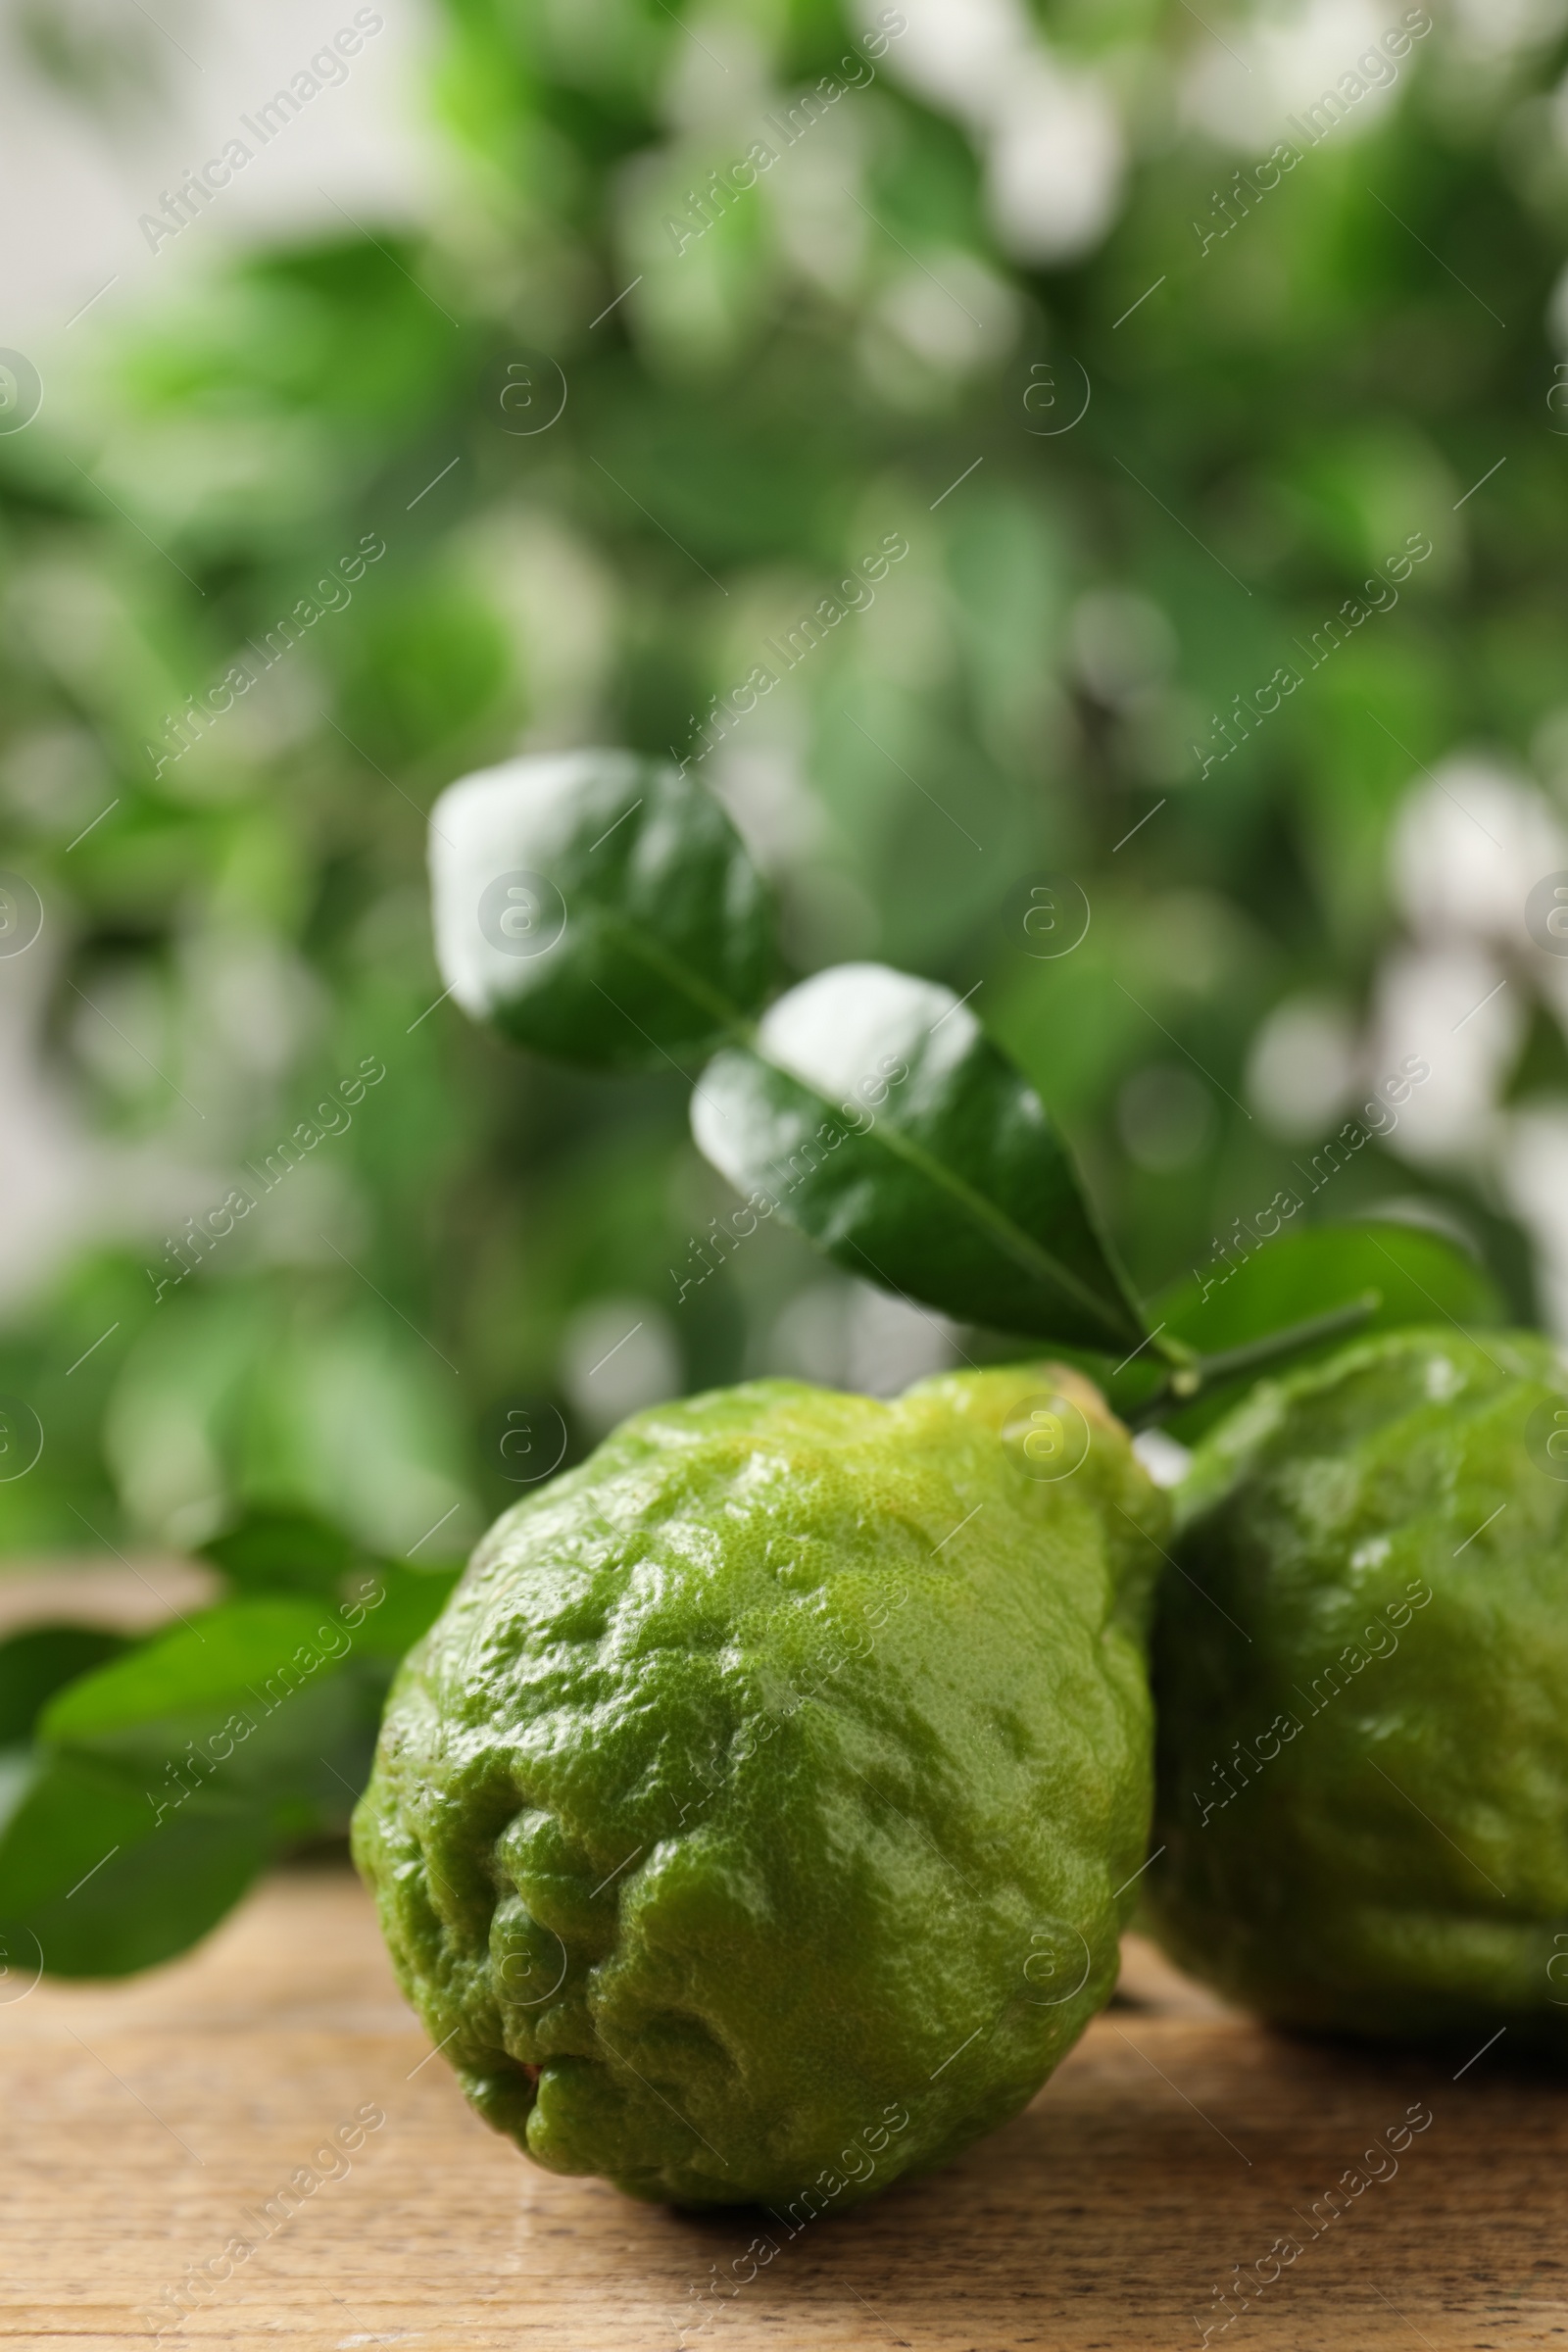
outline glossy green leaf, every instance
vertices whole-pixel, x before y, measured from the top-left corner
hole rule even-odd
[[[245,1591],[309,1592],[336,1596],[349,1571],[364,1557],[361,1548],[343,1530],[307,1511],[253,1506],[225,1533],[201,1545],[198,1555],[218,1567],[230,1582]]]
[[[161,1962],[185,1949],[220,1920],[265,1866],[275,1845],[266,1815],[255,1805],[197,1800],[171,1818],[161,1818],[134,1778],[92,1760],[44,1751],[14,1777],[0,1836],[0,1964],[20,1992],[36,1970],[67,1977],[114,1977]]]
[[[0,1750],[28,1740],[41,1709],[64,1686],[119,1657],[131,1646],[125,1638],[109,1630],[74,1624],[34,1626],[0,1642]]]
[[[588,751],[520,760],[469,776],[443,794],[430,815],[430,861],[437,955],[450,993],[471,1016],[491,1022],[514,1042],[562,1059],[601,1068],[660,1068],[702,1054],[756,1015],[772,984],[776,961],[769,896],[726,815],[706,789],[675,768],[618,752]]]
[[[1081,1189],[1069,1155],[1035,1090],[949,989],[876,965],[853,963],[818,974],[774,1004],[761,1023],[755,1051],[739,1046],[718,1054],[693,1096],[693,1129],[701,1149],[761,1215],[776,1209],[851,1271],[959,1318],[1043,1340],[1124,1352],[1145,1338],[1146,1326]]]
[[[1154,1301],[1151,1315],[1204,1357],[1218,1355],[1376,1292],[1379,1303],[1355,1335],[1413,1325],[1495,1326],[1507,1320],[1505,1302],[1485,1269],[1458,1244],[1430,1229],[1391,1219],[1283,1230],[1228,1268],[1222,1261],[1200,1270]],[[1206,1396],[1167,1424],[1184,1441],[1194,1438],[1236,1398],[1234,1384]],[[1299,1362],[1314,1361],[1347,1343],[1342,1339],[1302,1351]]]

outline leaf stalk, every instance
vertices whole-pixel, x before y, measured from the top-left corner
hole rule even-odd
[[[1382,1305],[1382,1293],[1371,1289],[1348,1304],[1209,1356],[1187,1354],[1187,1361],[1172,1361],[1172,1370],[1156,1390],[1127,1416],[1133,1428],[1150,1427],[1212,1390],[1270,1369],[1312,1348],[1356,1330]],[[1168,1354],[1169,1343],[1160,1351]]]

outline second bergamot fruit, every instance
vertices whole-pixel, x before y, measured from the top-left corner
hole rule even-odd
[[[1159,1934],[1178,1962],[1278,2022],[1367,2036],[1509,2038],[1568,2047],[1568,1380],[1556,1349],[1537,1335],[1406,1330],[1368,1340],[1278,1382],[1263,1383],[1210,1435],[1181,1492],[1178,1564],[1161,1584],[1153,1671],[1159,1717],[1159,1798],[1148,1895]]]

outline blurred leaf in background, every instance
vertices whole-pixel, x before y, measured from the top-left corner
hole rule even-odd
[[[206,1559],[230,1589],[228,1596],[139,1641],[71,1624],[35,1627],[0,1642],[0,1945],[21,1969],[31,1960],[59,1976],[119,1976],[174,1956],[212,1928],[270,1862],[323,1838],[341,1838],[368,1768],[386,1690],[401,1655],[431,1624],[456,1583],[456,1569],[418,1570],[370,1555],[342,1525],[295,1511],[260,1509],[246,1513],[204,1547]]]
[[[438,82],[451,175],[426,234],[375,223],[211,263],[199,286],[83,321],[46,410],[0,448],[0,1032],[12,1083],[11,1233],[0,1237],[0,1546],[16,1558],[116,1543],[202,1544],[245,1506],[337,1517],[375,1553],[440,1558],[629,1408],[670,1391],[778,1369],[893,1388],[967,1340],[835,1273],[774,1219],[731,1251],[707,1246],[736,1201],[689,1144],[677,1072],[603,1081],[509,1054],[442,1002],[425,910],[425,811],[454,777],[515,755],[604,743],[679,763],[727,809],[775,894],[790,978],[871,956],[950,986],[1022,1066],[1074,1152],[1141,1294],[1198,1283],[1240,1230],[1267,1249],[1269,1204],[1293,1186],[1308,1228],[1410,1203],[1473,1238],[1511,1313],[1568,1331],[1568,956],[1530,894],[1568,864],[1568,703],[1560,658],[1568,47],[1555,12],[1234,6],[1202,23],[1175,0],[843,9],[824,0],[611,0],[585,7],[450,0]],[[1353,1152],[1331,1144],[1412,1055],[1430,1072]]]

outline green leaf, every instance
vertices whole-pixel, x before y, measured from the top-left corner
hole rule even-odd
[[[491,1022],[514,1042],[558,1058],[600,1068],[660,1068],[706,1052],[756,1015],[773,984],[776,960],[770,903],[763,884],[719,804],[684,772],[620,752],[588,751],[518,760],[470,776],[444,793],[431,812],[430,857],[437,955],[449,991],[471,1016]]]
[[[43,1751],[15,1785],[0,1836],[0,1962],[20,1983],[35,1967],[66,1977],[114,1977],[152,1965],[184,1950],[220,1920],[265,1866],[274,1848],[273,1835],[264,1814],[254,1806],[198,1802],[160,1823],[143,1789],[123,1774],[85,1759]]]
[[[52,1742],[113,1740],[122,1734],[135,1740],[148,1724],[231,1708],[271,1679],[297,1686],[300,1672],[290,1664],[302,1646],[347,1656],[353,1639],[334,1610],[290,1598],[269,1598],[222,1603],[142,1644],[136,1651],[73,1684],[53,1700],[39,1720],[39,1736]],[[330,1630],[333,1640],[318,1642],[318,1637]]]
[[[440,1614],[463,1573],[462,1566],[416,1568],[385,1561],[377,1563],[359,1596],[367,1612],[356,1638],[360,1655],[397,1663]]]
[[[1376,1292],[1381,1301],[1355,1336],[1411,1325],[1495,1326],[1507,1320],[1505,1301],[1486,1271],[1459,1245],[1431,1230],[1388,1218],[1283,1231],[1227,1273],[1219,1263],[1164,1293],[1150,1312],[1202,1357],[1211,1357]],[[1209,1395],[1168,1422],[1173,1433],[1189,1443],[1234,1401],[1235,1385]],[[1316,1361],[1347,1343],[1342,1339],[1304,1351],[1298,1362]]]
[[[65,1689],[45,1709],[36,1728],[44,1745],[136,1780],[149,1810],[179,1811],[194,1797],[257,1806],[279,1835],[302,1836],[342,1824],[363,1783],[387,1677],[384,1663],[350,1622],[357,1610],[276,1597],[224,1603]]]
[[[32,1954],[51,1975],[106,1976],[145,1967],[182,1950],[220,1920],[274,1853],[296,1838],[343,1829],[368,1774],[384,1690],[397,1656],[438,1614],[459,1573],[380,1562],[364,1590],[340,1601],[276,1593],[225,1603],[133,1647],[102,1635],[74,1654],[89,1670],[31,1692],[39,1746],[0,1757],[0,1966],[20,1972]],[[244,1572],[270,1573],[270,1556],[258,1540]],[[315,1564],[341,1574],[341,1555],[321,1544]],[[286,1569],[304,1556],[291,1539],[278,1554]]]
[[[0,1750],[27,1740],[43,1705],[65,1685],[120,1656],[131,1646],[126,1638],[111,1631],[73,1624],[34,1626],[0,1642]]]
[[[256,1505],[225,1533],[200,1546],[198,1555],[215,1565],[231,1582],[245,1591],[309,1592],[336,1596],[348,1573],[364,1556],[360,1546],[342,1530],[311,1512]]]
[[[780,999],[761,1022],[756,1047],[721,1051],[696,1087],[691,1115],[698,1146],[737,1189],[775,1208],[849,1270],[956,1316],[1030,1337],[1124,1353],[1146,1337],[1146,1325],[1088,1204],[1067,1152],[1036,1092],[949,989],[872,964],[851,964],[820,973]]]

